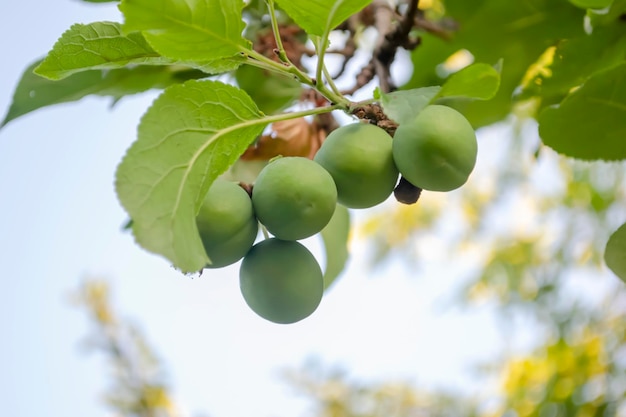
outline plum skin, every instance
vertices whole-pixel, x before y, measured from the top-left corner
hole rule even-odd
[[[392,147],[394,160],[401,174],[412,184],[425,190],[438,191],[451,191],[461,186],[466,182],[476,163],[477,151],[477,144],[475,132],[468,120],[459,112],[449,107],[441,105],[430,105],[421,111],[413,121],[399,125],[395,133]]]
[[[298,240],[314,235],[323,229],[330,220],[335,210],[337,199],[337,192],[335,184],[330,174],[314,161],[303,157],[283,157],[272,161],[261,171],[254,185],[252,196],[252,202],[257,218],[275,237],[285,240]]]
[[[236,183],[217,179],[211,186],[204,199],[196,218],[196,223],[204,248],[211,262],[206,268],[220,268],[234,263],[241,259],[247,253],[254,243],[258,232],[258,222],[254,214],[251,200],[247,192]]]
[[[320,304],[323,293],[323,277],[321,269],[316,260],[309,250],[297,241],[286,241],[275,238],[269,238],[253,246],[243,260],[240,269],[240,289],[246,303],[256,314],[267,320],[280,324],[290,324],[301,320],[312,314]]]
[[[394,162],[392,151],[392,138],[386,131],[372,124],[354,123],[340,127],[329,134],[316,154],[314,160],[324,167],[332,176],[337,187],[338,202],[349,208],[368,208],[380,204],[390,196],[398,180],[398,170]]]

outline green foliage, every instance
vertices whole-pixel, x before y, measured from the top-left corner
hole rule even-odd
[[[15,90],[10,108],[2,123],[4,125],[19,117],[41,108],[62,103],[76,101],[90,95],[94,95],[111,97],[116,101],[126,96],[143,92],[155,88],[163,88],[190,79],[200,78],[206,76],[203,72],[186,68],[142,66],[131,68],[122,68],[110,70],[94,70],[77,73],[58,81],[53,81],[35,75],[33,71],[42,61],[37,61],[29,66],[24,72]]]
[[[248,43],[241,35],[244,28],[244,23],[241,18],[243,2],[235,2],[228,0],[216,0],[209,2],[180,3],[167,0],[123,0],[119,6],[125,17],[124,31],[141,31],[150,45],[162,55],[171,59],[208,61],[231,57],[247,49]]]
[[[278,2],[283,10],[302,28],[310,35],[322,36],[326,33],[333,29],[349,17],[358,12],[370,3],[372,0],[279,0]]]
[[[33,71],[37,74],[53,80],[58,80],[87,69],[110,69],[124,67],[131,64],[149,64],[158,65],[171,64],[172,60],[164,59],[149,46],[140,32],[123,35],[120,24],[113,22],[96,22],[87,25],[83,24],[75,24],[61,36],[41,64]]]
[[[559,42],[555,47],[548,48],[542,57],[535,62],[536,69],[530,72],[523,85],[523,90],[518,96],[519,100],[540,97],[542,106],[558,103],[569,94],[571,90],[583,84],[588,78],[601,71],[610,69],[623,63],[626,56],[626,35],[623,30],[623,23],[616,20],[609,24],[595,27],[590,34],[586,34]]]
[[[138,129],[138,139],[131,147],[118,168],[116,178],[116,189],[120,201],[133,220],[133,232],[138,242],[145,248],[166,257],[184,272],[195,272],[204,267],[209,261],[198,234],[195,219],[200,205],[212,182],[232,165],[259,133],[266,123],[256,106],[244,92],[234,87],[214,81],[189,81],[181,85],[172,86],[155,101],[144,116]]]
[[[626,118],[626,63],[612,69],[598,73],[586,81],[584,85],[566,97],[558,107],[544,109],[539,117],[539,132],[545,144],[566,155],[582,159],[598,159],[613,160],[626,159],[626,143],[622,139],[626,133],[626,126],[624,122]],[[573,120],[585,120],[585,124],[572,123]]]
[[[429,104],[437,95],[442,87],[436,86],[431,87],[424,87],[415,89],[391,92],[387,94],[377,91],[377,98],[379,98],[386,115],[392,120],[399,124],[404,124],[413,120],[421,110]]]
[[[449,98],[456,97],[469,98],[483,100],[488,100],[494,97],[499,89],[500,81],[500,72],[493,67],[483,63],[477,63],[468,66],[451,75],[446,81],[435,97],[430,101],[432,102],[441,98]]]
[[[302,93],[302,87],[300,83],[294,79],[280,74],[273,73],[267,70],[250,66],[240,66],[235,73],[235,77],[238,86],[249,94],[260,110],[267,114],[274,114],[284,109],[292,104],[299,98]]]
[[[499,0],[485,0],[471,4],[463,0],[447,0],[444,2],[446,15],[441,19],[444,25],[446,18],[452,18],[459,29],[448,34],[449,39],[445,40],[432,35],[422,35],[422,45],[414,50],[412,56],[414,67],[412,77],[405,89],[441,84],[447,73],[440,70],[442,64],[457,51],[464,50],[468,51],[476,62],[494,63],[503,59],[500,88],[494,99],[487,101],[457,103],[456,107],[461,110],[475,127],[487,125],[503,119],[511,112],[513,106],[512,95],[521,82],[529,66],[533,64],[545,49],[559,40],[583,34],[583,24],[584,12],[565,1],[537,0],[530,2],[503,2]]]
[[[448,101],[452,98],[456,98],[480,100],[488,100],[494,97],[499,88],[500,82],[500,72],[495,68],[483,63],[479,63],[470,65],[451,75],[441,87],[437,86],[423,87],[407,90],[396,91],[386,94],[376,90],[375,96],[380,102],[387,116],[401,125],[411,122],[429,104]]]

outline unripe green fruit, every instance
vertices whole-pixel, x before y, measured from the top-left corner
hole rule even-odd
[[[254,214],[251,200],[247,192],[235,183],[216,179],[206,195],[196,219],[198,230],[206,252],[211,261],[207,268],[219,268],[236,262],[244,256],[254,244],[258,231],[258,222]]]
[[[368,208],[379,204],[388,198],[396,185],[398,177],[398,170],[395,165],[392,153],[392,137],[382,129],[371,124],[353,123],[339,128],[330,133],[315,156],[314,160],[327,170],[333,178],[337,187],[338,201],[346,207],[355,208]]]
[[[244,258],[240,270],[240,289],[247,304],[258,315],[272,322],[284,324],[294,323],[307,317],[315,311],[321,300],[323,293],[323,278],[321,269],[315,258],[306,247],[295,241],[285,241],[274,238],[263,241],[255,245]]]
[[[471,125],[463,115],[450,107],[439,105],[431,105],[422,110],[413,121],[401,125],[397,128],[393,141],[393,154],[394,160],[401,174],[412,184],[425,190],[440,191],[448,191],[458,188],[466,182],[475,165],[477,154],[477,143],[474,130]]]
[[[270,162],[260,173],[254,185],[252,196],[252,201],[257,218],[275,237],[285,240],[298,240],[314,235],[323,229],[330,220],[334,212],[337,200],[337,193],[335,184],[329,173],[317,163],[309,159],[301,157],[283,157]]]

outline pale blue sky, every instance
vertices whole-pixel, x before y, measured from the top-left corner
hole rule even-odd
[[[468,364],[491,357],[502,345],[488,310],[465,312],[453,311],[435,318],[434,310],[442,295],[448,293],[456,271],[445,277],[438,268],[425,265],[418,279],[395,263],[371,276],[363,269],[362,254],[355,253],[342,280],[324,299],[317,313],[297,325],[283,326],[267,323],[250,312],[239,293],[236,266],[203,274],[202,278],[189,280],[172,269],[166,261],[135,246],[131,236],[119,231],[126,218],[118,203],[112,186],[115,167],[134,138],[137,123],[156,93],[124,100],[110,112],[107,99],[93,98],[41,110],[14,121],[0,131],[0,255],[3,289],[0,299],[0,389],[3,415],[18,417],[62,416],[95,417],[111,415],[98,401],[109,381],[101,356],[83,353],[79,345],[89,331],[85,315],[69,306],[65,297],[88,275],[111,280],[116,304],[123,314],[139,322],[168,369],[176,400],[190,415],[202,412],[213,417],[258,417],[303,415],[305,409],[278,377],[280,369],[301,366],[307,358],[316,357],[330,365],[344,366],[356,377],[370,379],[403,378],[424,386],[471,387],[471,377],[461,374]],[[76,0],[1,2],[0,50],[3,66],[0,82],[0,112],[5,113],[22,70],[35,59],[45,54],[64,30],[74,23],[121,19],[114,5],[91,5]],[[318,242],[312,238],[308,243],[319,257]]]

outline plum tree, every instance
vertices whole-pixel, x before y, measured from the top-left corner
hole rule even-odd
[[[229,265],[241,259],[253,245],[258,232],[258,222],[254,214],[251,200],[247,192],[235,183],[217,179],[212,185],[205,197],[196,218],[197,227],[206,252],[211,261],[207,268],[217,268]]]
[[[466,182],[475,165],[477,154],[477,143],[474,130],[471,125],[461,113],[449,107],[441,105],[430,105],[421,111],[411,122],[402,124],[397,128],[393,142],[393,157],[396,165],[403,176],[414,185],[426,190],[437,191],[448,191],[458,188]]]
[[[303,157],[283,157],[270,162],[260,173],[254,185],[252,196],[252,203],[258,219],[275,237],[286,240],[297,240],[311,236],[321,231],[331,219],[337,203],[337,192],[335,184],[330,174],[316,162]]]
[[[240,270],[240,289],[247,304],[255,313],[264,318],[275,323],[286,324],[297,322],[307,317],[315,311],[320,303],[323,293],[323,278],[321,269],[315,258],[308,249],[298,242],[294,241],[286,241],[275,238],[271,238],[254,245],[244,258]]]
[[[392,152],[392,138],[386,131],[372,124],[354,123],[339,128],[330,133],[315,156],[314,160],[327,170],[331,175],[336,184],[339,202],[347,207],[354,208],[366,208],[374,206],[386,200],[392,192],[398,179],[398,170],[394,162]]]

